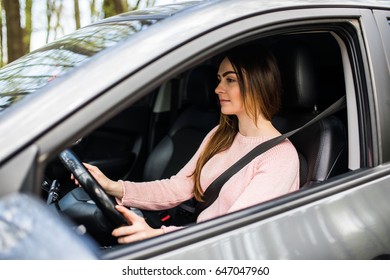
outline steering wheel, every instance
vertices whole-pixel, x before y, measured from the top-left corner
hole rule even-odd
[[[102,212],[104,216],[108,219],[115,228],[125,225],[128,225],[128,223],[124,217],[115,209],[115,204],[110,198],[101,186],[85,167],[73,151],[66,149],[60,153],[59,158],[66,168],[73,174],[80,184]]]

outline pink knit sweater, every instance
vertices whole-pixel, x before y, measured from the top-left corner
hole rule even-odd
[[[256,158],[228,180],[221,190],[219,196],[213,204],[198,216],[197,222],[201,222],[266,201],[284,194],[297,190],[299,186],[299,160],[296,150],[290,141],[286,140]],[[159,210],[171,208],[193,197],[194,181],[190,176],[193,172],[199,156],[212,134],[216,129],[215,127],[204,139],[198,150],[189,162],[175,175],[168,179],[146,182],[137,182],[121,181],[123,185],[123,197],[119,204],[149,210]],[[253,148],[268,139],[264,137],[246,137],[238,132],[231,147],[210,159],[203,168],[200,176],[201,185],[204,190],[224,171]],[[165,232],[176,230],[177,226],[163,227]]]

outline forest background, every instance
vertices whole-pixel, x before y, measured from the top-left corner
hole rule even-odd
[[[101,19],[125,12],[147,7],[172,3],[182,2],[184,0],[0,0],[0,67],[5,65],[37,48],[69,33],[84,26]]]

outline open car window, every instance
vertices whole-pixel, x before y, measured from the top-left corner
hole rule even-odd
[[[168,178],[176,174],[193,155],[207,133],[218,124],[220,110],[215,93],[217,64],[219,52],[209,57],[177,74],[152,90],[137,102],[87,135],[82,135],[81,140],[71,147],[81,160],[96,165],[113,180],[147,181]],[[283,90],[281,111],[273,119],[274,125],[283,133],[290,131],[306,123],[347,93],[348,86],[345,81],[347,74],[345,60],[348,51],[341,43],[340,37],[331,31],[312,32],[315,28],[309,32],[305,31],[267,36],[256,39],[252,43],[265,45],[276,55],[282,76]],[[345,174],[349,171],[348,132],[348,118],[347,109],[345,108],[338,113],[310,129],[298,133],[290,139],[298,151],[301,163],[300,170],[301,190],[313,188],[331,178]],[[190,202],[165,211],[151,211],[143,209],[133,209],[145,218],[152,227],[169,226],[178,223],[184,227],[188,221],[185,216],[192,214],[187,210],[193,207]],[[97,221],[84,221],[84,211],[77,213],[71,212],[72,204],[80,201],[70,201],[62,204],[78,223],[82,222],[93,228],[91,232],[104,247],[112,245],[105,228],[96,228]],[[44,183],[48,189],[52,178],[59,179],[64,188],[64,196],[72,187],[68,172],[56,158],[46,169],[48,181]],[[311,139],[312,145],[308,145],[307,139]],[[301,70],[299,77],[295,69]],[[100,219],[104,218],[100,215],[94,215]],[[179,152],[174,153],[171,146]],[[88,197],[79,199],[88,201]],[[322,126],[327,127],[322,132]]]

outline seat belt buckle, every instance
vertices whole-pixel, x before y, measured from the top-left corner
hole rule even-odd
[[[171,220],[172,218],[170,214],[169,215],[168,211],[163,211],[159,213],[160,220],[162,224],[166,226],[171,224]]]

